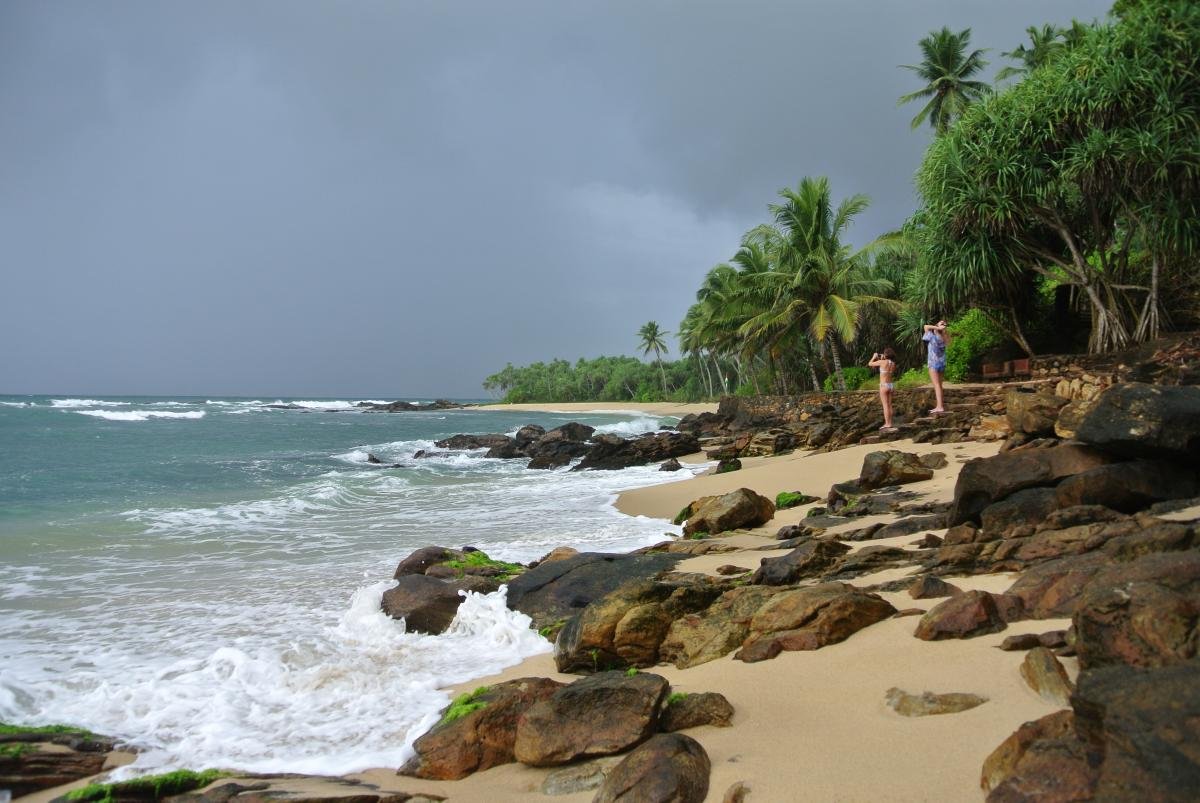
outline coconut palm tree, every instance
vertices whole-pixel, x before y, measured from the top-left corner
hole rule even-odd
[[[660,355],[667,350],[665,336],[670,332],[662,331],[656,321],[649,321],[638,330],[639,343],[644,355],[648,355],[653,350],[660,371],[664,396],[668,393],[665,371]]]
[[[984,82],[970,79],[972,75],[978,74],[987,63],[983,58],[984,50],[978,49],[967,54],[971,30],[967,28],[955,34],[947,26],[938,31],[933,31],[918,43],[924,57],[919,65],[901,65],[917,73],[926,84],[922,89],[899,98],[900,105],[919,99],[930,98],[912,121],[911,126],[916,129],[927,119],[938,134],[943,133],[968,105],[988,92],[990,87]]]
[[[1071,29],[1063,29],[1051,24],[1045,24],[1040,27],[1030,26],[1026,30],[1030,40],[1030,48],[1022,44],[1011,51],[1001,53],[1001,55],[1019,62],[1018,66],[1006,66],[997,73],[996,82],[1015,76],[1022,76],[1047,63],[1069,47],[1067,36]]]
[[[853,195],[834,208],[828,179],[805,177],[795,189],[781,190],[782,203],[771,206],[778,234],[778,269],[761,275],[757,281],[771,298],[771,303],[741,328],[745,336],[764,336],[776,342],[805,331],[815,345],[829,348],[839,389],[846,390],[838,343],[849,344],[856,339],[861,312],[868,304],[898,309],[899,303],[883,295],[893,289],[890,282],[869,272],[869,254],[891,245],[895,235],[886,235],[856,251],[841,241],[854,217],[867,207],[869,200],[865,195]]]

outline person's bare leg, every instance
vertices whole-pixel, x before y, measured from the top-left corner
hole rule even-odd
[[[930,368],[929,372],[935,392],[935,397],[936,403],[935,408],[930,411],[939,413],[945,412],[943,399],[942,372]]]
[[[885,427],[889,429],[893,428],[892,392],[889,390],[882,390],[881,395],[884,413]]]

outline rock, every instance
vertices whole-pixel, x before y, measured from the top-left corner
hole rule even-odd
[[[434,780],[453,780],[502,764],[513,762],[518,717],[535,703],[547,699],[564,685],[550,679],[530,677],[495,684],[481,694],[471,697],[471,703],[482,702],[483,706],[449,722],[440,722],[414,742],[415,755],[399,770],[399,774]]]
[[[933,470],[924,466],[917,455],[896,450],[868,453],[864,459],[858,483],[862,489],[871,489],[926,480],[932,478]]]
[[[899,519],[880,528],[872,534],[872,540],[879,540],[914,534],[923,530],[939,529],[945,526],[945,514],[932,514],[931,515],[911,516]]]
[[[1132,513],[1161,501],[1190,498],[1200,493],[1200,477],[1194,469],[1189,469],[1172,462],[1157,460],[1137,460],[1130,462],[1099,466],[1063,480],[1056,490],[1058,506],[1103,505],[1120,512]]]
[[[743,803],[750,792],[750,787],[743,781],[737,781],[728,788],[723,796],[722,803]]]
[[[535,628],[559,624],[573,616],[593,601],[602,597],[629,581],[650,578],[673,568],[682,556],[678,554],[617,554],[586,552],[559,560],[543,563],[508,581],[507,604],[509,608],[530,615]]]
[[[992,752],[985,761],[982,769],[980,785],[985,792],[990,791],[1010,776],[1030,745],[1038,740],[1055,739],[1073,735],[1073,712],[1069,710],[1054,712],[1037,720],[1024,723]]]
[[[550,440],[585,441],[592,437],[595,431],[594,427],[576,422],[571,422],[547,431],[538,438],[537,442],[544,443]]]
[[[1013,431],[1033,436],[1044,436],[1053,434],[1060,409],[1067,404],[1068,400],[1049,393],[1037,393],[1019,388],[1012,388],[1005,394],[1006,416]]]
[[[417,549],[399,563],[393,575],[395,580],[407,575],[423,574],[432,566],[451,560],[459,560],[463,558],[463,552],[439,546],[428,546]]]
[[[710,725],[718,727],[730,727],[734,711],[733,707],[723,695],[713,692],[689,694],[673,702],[669,701],[661,716],[660,727],[663,732],[672,732],[704,725]]]
[[[1061,408],[1054,426],[1054,434],[1063,439],[1076,439],[1078,429],[1087,414],[1095,404],[1095,398],[1087,400],[1081,398],[1069,402]]]
[[[656,735],[633,751],[611,771],[592,803],[703,803],[708,791],[711,766],[710,759],[700,744],[686,735],[674,733]]]
[[[675,618],[707,608],[728,587],[693,575],[679,579],[630,581],[589,604],[576,616],[569,620],[559,633],[555,643],[555,661],[559,672],[589,672],[633,666],[645,667],[658,663],[660,645]]]
[[[742,466],[741,460],[735,457],[726,459],[719,461],[714,473],[721,474],[741,470]]]
[[[1082,672],[1073,701],[1075,713],[1075,731],[1089,751],[1103,758],[1095,791],[1097,800],[1140,800],[1173,801],[1195,800],[1195,791],[1200,788],[1200,758],[1195,747],[1200,744],[1200,662],[1194,659],[1174,665],[1150,670],[1126,666],[1114,666]]]
[[[1061,530],[1081,525],[1124,520],[1128,516],[1101,505],[1078,505],[1055,510],[1050,513],[1036,526],[1035,531],[1039,532],[1047,530]]]
[[[528,568],[533,568],[540,565],[575,556],[579,554],[578,550],[571,547],[556,547],[544,556],[530,563]]]
[[[485,457],[499,459],[511,459],[526,456],[524,451],[513,438],[491,447],[486,452]]]
[[[672,472],[681,470],[683,467],[676,458],[670,458],[662,463],[659,470],[667,472]]]
[[[916,554],[903,548],[881,545],[869,545],[847,555],[826,574],[832,579],[849,579],[860,575],[898,566],[911,564]]]
[[[991,538],[1002,537],[1016,527],[1025,526],[1033,527],[1044,520],[1048,515],[1061,506],[1059,499],[1054,488],[1028,488],[1016,492],[1001,500],[988,505],[980,514],[981,529]]]
[[[948,528],[942,543],[944,546],[952,546],[972,543],[977,540],[978,533],[978,529],[973,523],[967,522]]]
[[[1059,706],[1068,706],[1070,702],[1070,695],[1074,687],[1062,665],[1050,650],[1039,644],[1028,652],[1020,668],[1021,674],[1029,687],[1047,701]]]
[[[520,428],[513,437],[513,441],[516,448],[522,451],[545,434],[546,430],[542,426],[534,424],[529,424]]]
[[[846,545],[835,541],[813,541],[806,542],[786,555],[773,558],[763,558],[760,567],[751,578],[751,583],[757,585],[790,585],[804,578],[817,576],[834,565],[851,548]]]
[[[926,691],[918,695],[912,694],[892,686],[886,693],[887,705],[901,715],[908,717],[916,717],[956,713],[974,708],[988,701],[988,697],[967,693],[951,693],[937,694]]]
[[[774,516],[775,508],[771,500],[747,488],[741,488],[711,500],[697,509],[684,525],[685,536],[700,532],[715,534],[738,528],[762,526]]]
[[[1026,634],[1013,635],[1005,638],[999,646],[1002,651],[1026,651],[1042,645],[1038,635],[1030,633]]]
[[[531,766],[555,766],[581,758],[619,753],[647,739],[657,727],[660,707],[669,689],[667,681],[660,676],[648,673],[601,672],[576,681],[555,691],[551,696],[530,706],[518,719],[514,750],[517,760]]]
[[[750,621],[759,608],[771,597],[781,592],[780,588],[748,585],[734,588],[726,592],[701,615],[696,613],[683,616],[672,622],[660,647],[660,659],[675,664],[680,670],[719,658],[740,647],[750,632]]]
[[[993,441],[1008,437],[1013,432],[1006,415],[985,415],[980,417],[976,424],[970,428],[968,435],[971,439],[983,441]]]
[[[1135,458],[1169,458],[1200,465],[1200,387],[1191,386],[1177,387],[1149,385],[1141,383],[1122,383],[1111,387],[1100,395],[1079,426],[1076,435],[1079,440],[1098,446],[1109,452]]]
[[[892,616],[897,610],[879,596],[842,583],[826,583],[815,586],[786,590],[772,597],[755,612],[749,623],[748,635],[736,658],[748,662],[772,658],[780,651],[811,651],[842,641],[861,629]]]
[[[777,495],[775,501],[776,506],[778,510],[787,509],[814,502],[820,501],[819,497],[806,494],[799,491],[784,491]]]
[[[943,545],[944,539],[932,533],[927,533],[920,539],[910,545],[924,549],[935,549]]]
[[[79,780],[100,773],[106,762],[106,754],[115,748],[114,741],[106,737],[71,734],[51,734],[30,732],[5,734],[0,745],[0,790],[10,791],[14,797],[19,797]]]
[[[726,564],[716,568],[715,570],[717,574],[724,576],[729,576],[747,573],[750,569],[730,564]]]
[[[964,464],[956,482],[953,503],[946,519],[949,526],[978,519],[979,514],[989,505],[1025,488],[1053,485],[1063,478],[1112,462],[1113,458],[1086,446],[1067,444],[1050,448],[1009,451],[987,458],[978,458]]]
[[[931,452],[919,455],[919,462],[926,468],[935,470],[945,468],[948,464],[948,459],[945,453],[941,452]]]
[[[927,599],[952,596],[963,593],[960,589],[935,576],[929,575],[924,575],[913,581],[907,590],[908,594],[914,599]]]
[[[425,575],[410,574],[399,577],[396,586],[384,592],[381,601],[381,610],[392,618],[405,620],[406,632],[417,632],[437,635],[444,632],[454,619],[457,609],[464,599],[459,591],[473,591],[488,593],[499,588],[499,583],[482,577],[468,576],[448,582]]]
[[[1157,667],[1182,662],[1195,657],[1200,646],[1200,586],[1192,585],[1177,591],[1153,580],[1101,583],[1097,582],[1084,594],[1074,614],[1075,647],[1082,669],[1119,663],[1145,667]]]
[[[577,764],[572,764],[550,772],[543,779],[540,790],[543,795],[554,796],[572,794],[598,788],[602,785],[605,778],[622,759],[618,757],[601,757]]]
[[[592,436],[593,445],[573,471],[592,470],[613,470],[659,462],[674,457],[679,457],[700,451],[699,442],[693,434],[680,432],[656,432],[628,440],[611,435]]]
[[[443,449],[468,450],[497,447],[508,443],[513,440],[506,435],[498,433],[480,435],[458,434],[435,442],[435,446]]]
[[[1007,626],[998,609],[993,595],[983,591],[973,590],[949,598],[928,611],[921,619],[914,634],[918,638],[925,640],[938,640],[950,638],[967,638],[1001,631]]]
[[[1043,633],[1038,636],[1039,644],[1047,648],[1053,649],[1066,646],[1067,642],[1066,638],[1067,634],[1067,630],[1054,630]]]

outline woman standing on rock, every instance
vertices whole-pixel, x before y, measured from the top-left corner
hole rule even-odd
[[[896,369],[895,354],[891,347],[886,347],[882,353],[874,353],[868,366],[879,369],[879,393],[884,416],[884,426],[880,428],[881,432],[889,433],[897,431],[893,424],[892,397],[895,385],[894,378]]]
[[[945,320],[940,320],[935,324],[926,324],[923,328],[924,332],[922,341],[928,344],[927,361],[929,373],[935,392],[936,406],[929,412],[935,414],[945,413],[942,381],[945,368],[945,356],[950,337],[947,331],[947,324]]]

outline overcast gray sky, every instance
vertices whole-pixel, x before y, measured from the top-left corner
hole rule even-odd
[[[4,0],[0,8],[0,393],[327,395],[345,397],[482,396],[481,379],[511,362],[635,352],[636,328],[651,319],[673,333],[707,269],[731,256],[743,231],[764,220],[778,190],[808,175],[829,175],[836,197],[862,191],[873,199],[851,236],[860,242],[899,225],[914,207],[912,177],[930,135],[908,130],[917,106],[896,107],[896,97],[917,87],[916,76],[896,66],[920,60],[916,42],[933,27],[973,28],[973,46],[990,48],[991,73],[1031,24],[1103,17],[1108,0],[918,0],[533,2],[444,0],[231,2]]]

